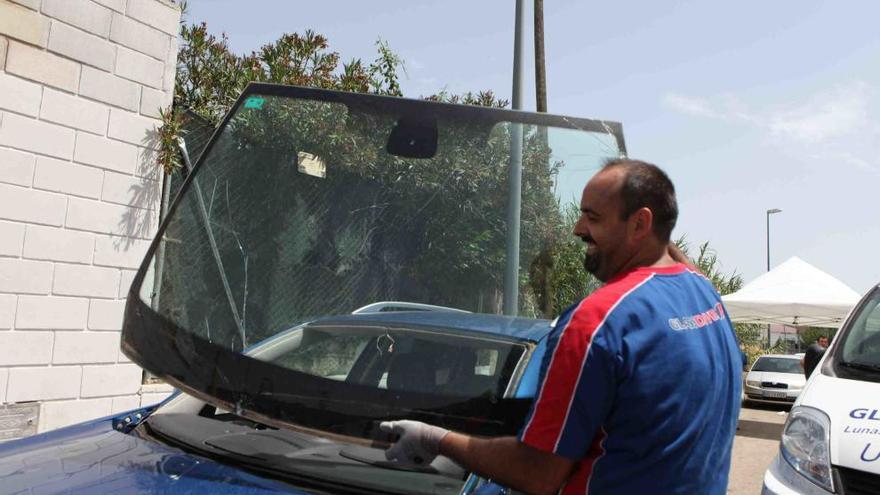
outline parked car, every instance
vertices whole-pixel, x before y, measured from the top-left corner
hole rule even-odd
[[[605,159],[625,155],[621,124],[490,108],[253,83],[245,90],[193,167],[183,155],[188,176],[162,223],[128,294],[121,346],[128,358],[180,390],[163,403],[0,445],[0,491],[39,493],[208,493],[471,494],[501,491],[442,456],[426,467],[387,462],[383,451],[393,439],[378,431],[379,421],[410,418],[486,437],[515,434],[523,424],[536,390],[553,308],[554,257],[572,251],[554,245],[566,240],[558,230],[580,190]],[[581,252],[562,265],[579,266]]]
[[[824,494],[866,495],[880,493],[880,286],[876,286],[867,293],[847,317],[792,408],[783,430],[779,452],[764,475],[763,493],[784,495],[795,494]]]
[[[805,385],[806,381],[800,357],[793,355],[762,355],[755,361],[747,374],[743,390],[747,400],[757,402],[783,404],[792,404],[796,399]]]

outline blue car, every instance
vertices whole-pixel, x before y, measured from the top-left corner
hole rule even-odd
[[[441,456],[428,465],[388,462],[383,453],[393,440],[377,428],[381,421],[408,418],[480,436],[516,435],[527,416],[535,392],[553,316],[592,287],[578,267],[583,251],[569,241],[570,204],[603,161],[626,153],[619,123],[414,100],[254,83],[247,88],[196,161],[183,151],[185,182],[168,210],[128,294],[121,346],[130,359],[179,390],[162,403],[0,445],[0,492],[6,493],[425,494],[480,494],[506,491]]]

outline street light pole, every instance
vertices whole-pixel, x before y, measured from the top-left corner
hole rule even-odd
[[[523,128],[522,124],[515,123],[511,125],[511,153],[510,157],[506,248],[506,264],[503,282],[503,288],[502,311],[504,315],[513,316],[518,315],[518,301],[521,201]],[[516,0],[512,96],[512,110],[522,110],[522,97],[523,79],[522,75],[523,47],[523,40],[525,33],[525,20],[523,16],[523,0]]]
[[[770,272],[770,236],[769,219],[771,214],[779,213],[783,210],[774,208],[766,210],[766,237],[767,249],[766,253],[767,257],[766,261],[767,263],[767,271]],[[767,329],[767,346],[769,350],[771,343],[771,338],[770,325],[768,322]]]

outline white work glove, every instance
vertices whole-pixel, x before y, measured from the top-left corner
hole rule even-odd
[[[388,460],[395,460],[399,462],[424,466],[429,465],[439,453],[441,441],[449,431],[442,428],[411,420],[399,420],[401,421],[384,422],[380,423],[380,430],[384,432],[399,435],[399,439],[389,448],[385,451],[385,455]]]

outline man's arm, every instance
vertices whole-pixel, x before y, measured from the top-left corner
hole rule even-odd
[[[469,471],[475,472],[504,486],[531,494],[554,494],[560,489],[575,467],[575,462],[560,456],[539,450],[524,444],[514,437],[505,437],[490,439],[477,438],[450,431],[442,440],[440,446],[440,453],[452,459]]]

